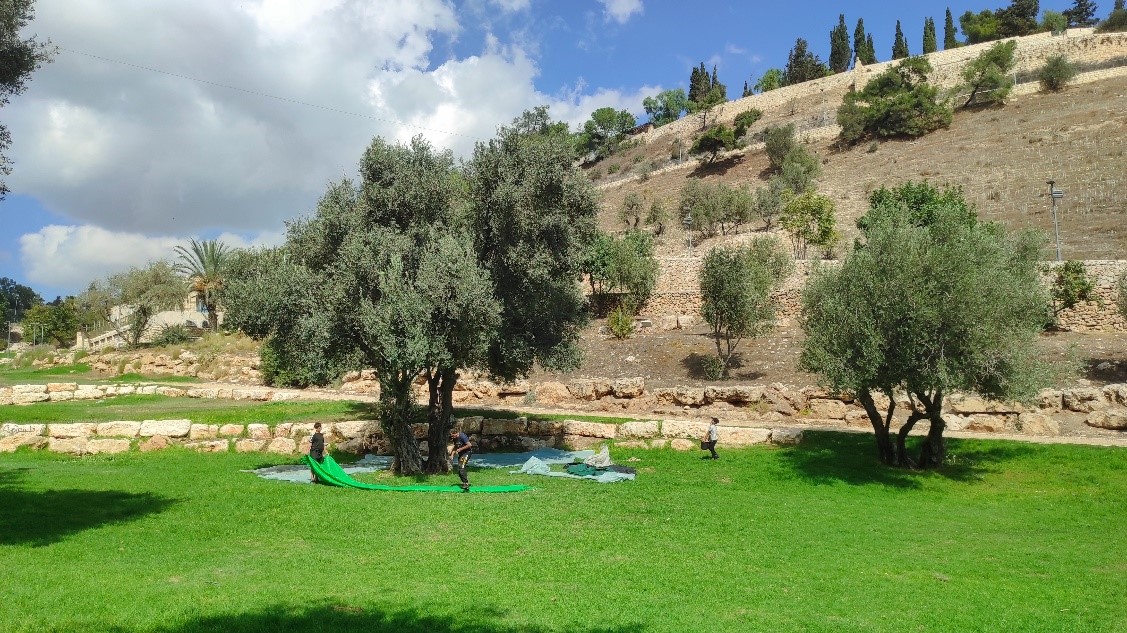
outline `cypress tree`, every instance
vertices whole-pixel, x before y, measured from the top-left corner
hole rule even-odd
[[[896,23],[895,38],[892,53],[892,59],[901,59],[909,57],[910,55],[908,44],[901,27],[900,21],[898,19]]]
[[[1089,0],[1074,0],[1072,8],[1063,11],[1063,14],[1068,18],[1069,26],[1090,26],[1098,21],[1095,17],[1095,13],[1098,8],[1097,4]]]
[[[936,30],[934,20],[930,17],[925,19],[922,51],[925,54],[932,53],[937,51]]]
[[[848,70],[851,61],[851,52],[848,31],[843,14],[839,14],[839,21],[836,27],[830,32],[830,49],[829,66],[834,73],[840,73]]]
[[[866,53],[866,35],[863,20],[859,18],[856,25],[853,38],[853,45],[854,55],[860,59],[862,63],[869,64]]]
[[[867,64],[872,64],[877,63],[877,60],[873,38],[871,33],[867,35],[866,44],[866,57],[864,61]]]
[[[944,30],[944,50],[948,50],[959,47],[959,43],[957,39],[957,33],[952,14],[949,8],[946,11],[945,25]]]

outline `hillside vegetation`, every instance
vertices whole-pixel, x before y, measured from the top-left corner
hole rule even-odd
[[[1122,259],[1127,250],[1127,172],[1123,139],[1127,137],[1127,75],[1074,86],[1062,92],[1012,97],[1006,105],[990,109],[957,112],[951,127],[912,141],[888,141],[839,150],[830,139],[808,141],[808,147],[819,156],[823,168],[815,186],[837,204],[838,224],[847,245],[857,233],[853,222],[866,210],[868,194],[881,186],[919,179],[961,185],[984,219],[1001,221],[1012,227],[1034,227],[1053,235],[1047,181],[1052,178],[1067,193],[1059,209],[1064,257],[1072,259]],[[753,144],[706,165],[686,156],[682,167],[659,171],[645,177],[605,184],[600,223],[605,230],[622,229],[617,211],[629,193],[664,201],[672,210],[677,208],[681,189],[692,178],[755,189],[767,183],[768,159],[761,146]],[[795,100],[787,108],[769,112],[751,128],[753,134],[771,126],[794,122],[833,121],[838,103],[815,95]],[[620,171],[643,171],[647,165],[666,160],[675,149],[666,138],[638,146],[593,167],[594,175],[607,174],[609,165],[618,164]],[[658,254],[670,255],[688,251],[687,235],[675,221],[657,243]],[[762,231],[762,225],[753,223],[744,232]]]

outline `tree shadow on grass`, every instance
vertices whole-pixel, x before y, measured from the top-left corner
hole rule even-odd
[[[133,493],[110,490],[26,490],[19,481],[27,469],[0,471],[0,545],[27,545],[38,547],[50,545],[85,530],[135,520],[147,515],[162,512],[178,501],[149,493]]]
[[[364,607],[351,605],[325,604],[309,607],[278,605],[247,613],[202,617],[182,624],[154,629],[154,633],[272,633],[286,631],[348,633],[553,633],[566,630],[570,633],[623,633],[644,631],[646,626],[638,623],[628,625],[583,627],[572,625],[559,628],[523,624],[519,625],[504,623],[507,613],[475,605],[468,593],[464,607],[457,615],[435,615],[418,608],[398,611],[388,610],[375,606]],[[126,633],[126,629],[116,629],[115,633]]]
[[[702,178],[710,176],[721,176],[741,164],[744,160],[744,155],[731,155],[726,157],[717,159],[709,162],[702,161],[690,172],[689,177],[696,178]]]
[[[883,465],[879,462],[874,436],[868,433],[806,430],[799,444],[782,451],[782,461],[799,477],[818,484],[845,483],[852,485],[865,485],[874,484],[907,489],[921,488],[923,480],[936,477],[963,482],[980,481],[986,474],[998,471],[1006,460],[1022,456],[1033,451],[1034,447],[1016,442],[988,442],[947,439],[948,461],[942,468],[931,470],[914,470]],[[918,454],[918,436],[908,440],[908,454]]]

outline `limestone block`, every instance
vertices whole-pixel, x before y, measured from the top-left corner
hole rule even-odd
[[[235,441],[235,450],[240,453],[257,452],[264,450],[267,445],[267,440],[261,439],[244,438]]]
[[[649,443],[651,448],[656,449],[663,449],[669,447],[669,441],[661,438],[657,438],[650,441]]]
[[[219,427],[218,434],[221,437],[234,437],[241,436],[244,431],[244,426],[240,424],[224,424]]]
[[[314,433],[313,424],[315,423],[295,423],[291,425],[290,436],[295,438],[305,436],[310,436]],[[323,428],[321,433],[326,434],[332,430],[330,429]]]
[[[377,380],[377,375],[374,369],[365,369],[360,371],[360,380],[371,381]]]
[[[649,392],[657,404],[662,405],[670,405],[674,404],[676,390],[672,388],[658,387],[656,388],[651,388]]]
[[[529,381],[525,380],[518,380],[514,382],[502,384],[498,386],[497,394],[500,396],[522,396],[528,393],[530,389]]]
[[[771,429],[765,428],[737,427],[730,427],[720,426],[718,430],[719,436],[718,444],[725,446],[734,446],[738,447],[749,446],[768,443],[772,437]]]
[[[772,428],[770,438],[771,443],[778,445],[794,445],[800,443],[804,432],[800,429],[790,428]]]
[[[11,387],[12,395],[27,394],[47,394],[47,385],[43,384],[38,384],[36,385],[15,385]]]
[[[58,391],[49,393],[49,400],[53,402],[58,402],[74,400],[75,392],[69,391]]]
[[[183,397],[187,395],[187,390],[180,388],[165,386],[160,386],[155,390],[156,394],[168,397]]]
[[[130,451],[131,443],[129,439],[90,439],[86,445],[86,449],[89,454],[118,454]]]
[[[622,378],[615,380],[612,386],[612,391],[615,398],[636,398],[642,396],[644,392],[645,381],[643,377],[634,377],[630,378]]]
[[[136,388],[136,393],[143,395],[153,395],[156,393],[157,385],[138,385]]]
[[[518,447],[524,451],[534,451],[543,448],[548,448],[554,446],[554,438],[534,437],[523,436],[518,439]]]
[[[699,449],[699,442],[695,442],[687,439],[682,439],[678,438],[670,441],[670,448],[679,451],[689,451]]]
[[[577,435],[566,435],[562,437],[561,443],[564,448],[572,450],[585,450],[597,447],[603,443],[603,439]]]
[[[615,424],[588,422],[569,420],[563,422],[565,435],[569,435],[608,439],[614,439],[617,434],[617,425]]]
[[[546,421],[530,420],[528,424],[527,434],[530,436],[541,437],[563,435],[565,432],[565,426],[563,422],[554,420]]]
[[[974,432],[1009,433],[1014,433],[1018,431],[1018,427],[1017,423],[1018,417],[1016,414],[974,414],[965,417],[967,420],[963,430]]]
[[[477,434],[481,433],[481,423],[484,419],[480,416],[469,416],[462,419],[462,430],[468,434]]]
[[[556,404],[567,401],[573,398],[567,386],[562,383],[556,382],[545,382],[536,385],[534,393],[537,403],[544,404]]]
[[[229,451],[228,440],[208,440],[204,441],[191,442],[184,444],[185,447],[199,452],[212,453],[224,453]]]
[[[341,380],[342,383],[347,383],[354,382],[360,380],[360,371],[356,370],[346,372],[342,377]]]
[[[94,388],[88,388],[85,386],[80,386],[73,394],[73,400],[94,400],[103,398],[105,395],[100,389]]]
[[[46,386],[48,393],[63,392],[72,392],[78,389],[77,383],[71,382],[67,383],[48,383]]]
[[[661,425],[661,432],[663,437],[668,438],[674,438],[694,440],[699,440],[705,436],[708,430],[709,423],[705,422],[676,420],[664,420]]]
[[[0,438],[0,453],[8,453],[13,452],[22,446],[26,446],[37,449],[44,447],[50,439],[38,433],[16,433]]]
[[[1041,391],[1038,396],[1038,403],[1040,410],[1059,411],[1063,409],[1063,393],[1059,390],[1046,389]]]
[[[977,396],[961,394],[955,394],[946,400],[947,407],[952,413],[961,414],[990,413],[1019,413],[1024,409],[1018,404],[986,400]]]
[[[231,399],[238,400],[269,401],[274,394],[269,390],[252,389],[232,389]]]
[[[280,423],[274,426],[273,433],[273,437],[289,437],[293,424],[291,423]]]
[[[596,399],[598,399],[613,394],[613,384],[607,380],[597,379],[592,381]]]
[[[673,402],[678,405],[694,407],[698,407],[705,404],[705,398],[704,389],[698,388],[678,387],[674,389],[673,398]]]
[[[129,395],[134,394],[138,391],[135,385],[117,385],[116,390],[118,395]]]
[[[220,391],[216,388],[192,388],[187,390],[186,395],[191,398],[213,399],[217,399]]]
[[[87,452],[86,445],[88,440],[83,437],[73,437],[69,438],[48,438],[47,448],[52,452],[76,455],[81,455]]]
[[[95,423],[68,423],[64,424],[49,424],[47,428],[47,434],[54,438],[84,438],[89,437],[95,434],[97,426]]]
[[[760,402],[764,400],[764,387],[760,386],[707,386],[704,395],[706,401],[711,402],[726,402],[734,404],[750,404]]]
[[[624,441],[616,441],[615,446],[616,448],[635,449],[646,449],[650,446],[643,440],[628,440]]]
[[[184,419],[175,419],[173,420],[146,420],[141,423],[139,435],[143,437],[164,436],[171,438],[178,438],[187,437],[190,431],[192,424],[190,420]]]
[[[1114,430],[1127,430],[1127,410],[1114,409],[1116,410],[1105,410],[1095,411],[1089,414],[1085,420],[1086,424],[1093,427]]]
[[[163,450],[169,447],[172,443],[168,437],[161,435],[156,435],[142,442],[139,446],[139,450],[142,452],[149,452]]]
[[[849,409],[847,405],[839,400],[815,398],[808,401],[807,409],[808,413],[807,417],[822,419],[839,420],[844,420]]]
[[[1042,436],[1056,436],[1060,435],[1060,427],[1056,420],[1047,415],[1029,412],[1019,414],[1017,423],[1018,429],[1024,434]]]
[[[43,435],[46,430],[46,424],[25,424],[5,423],[0,426],[0,438],[18,434],[26,434]]]
[[[297,450],[298,454],[309,454],[311,447],[311,436],[304,436],[297,444]],[[326,446],[326,451],[329,450],[329,446]],[[420,445],[420,450],[422,447]]]
[[[332,425],[335,434],[346,439],[353,439],[358,437],[362,434],[363,428],[369,423],[365,421],[347,421],[345,422],[337,422]]]
[[[572,397],[580,400],[591,401],[596,399],[594,383],[592,380],[582,379],[569,381],[567,388]]]
[[[1127,384],[1115,384],[1105,386],[1102,390],[1104,398],[1109,404],[1127,405]]]
[[[634,421],[630,422],[626,422],[618,426],[617,433],[617,437],[621,438],[644,439],[649,439],[657,437],[660,433],[659,422],[655,421]]]
[[[218,425],[196,424],[192,423],[189,430],[188,438],[192,440],[202,440],[213,439],[217,437],[219,428]]]
[[[266,451],[270,453],[290,455],[296,451],[297,444],[293,439],[286,437],[277,437],[269,442]]]
[[[254,439],[265,440],[271,439],[273,437],[269,426],[265,424],[255,423],[247,425],[247,432],[250,438]]]
[[[269,398],[273,402],[291,401],[300,399],[302,396],[300,392],[292,391],[275,391]]]
[[[1063,392],[1063,405],[1066,410],[1082,413],[1090,413],[1100,409],[1107,408],[1108,404],[1104,399],[1102,391],[1095,388],[1074,388]]]
[[[44,391],[42,392],[24,392],[26,393],[13,392],[12,400],[12,404],[21,405],[50,401],[50,395]]]
[[[96,435],[103,437],[137,437],[140,431],[141,423],[134,421],[113,421],[98,424],[96,430]]]
[[[226,400],[233,399],[233,390],[229,388],[219,388],[217,391],[217,399]]]
[[[516,419],[483,419],[481,433],[483,435],[521,435],[525,434],[528,428],[528,423],[526,418],[521,417]]]

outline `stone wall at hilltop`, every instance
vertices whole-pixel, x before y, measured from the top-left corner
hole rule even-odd
[[[654,294],[641,311],[642,316],[666,320],[677,315],[697,315],[700,309],[699,276],[703,260],[700,256],[679,256],[675,257],[659,257],[659,275]],[[1116,283],[1118,278],[1127,273],[1127,260],[1103,261],[1104,260],[1084,261],[1096,287],[1097,300],[1083,303],[1060,314],[1061,328],[1078,332],[1106,331],[1127,331],[1127,322],[1116,308]],[[800,311],[800,295],[814,265],[839,265],[836,260],[822,262],[796,261],[794,271],[774,297],[780,302],[780,318],[796,318]],[[1054,262],[1046,264],[1050,270],[1059,265]],[[1051,276],[1046,276],[1046,283],[1051,282]]]
[[[895,63],[888,61],[859,68],[827,77],[727,102],[716,107],[709,116],[710,120],[732,123],[736,115],[751,108],[757,108],[766,113],[779,110],[807,107],[814,103],[831,103],[833,112],[850,88],[861,88],[871,79]],[[1015,74],[1034,72],[1041,68],[1049,57],[1062,54],[1075,64],[1097,64],[1127,57],[1127,33],[1095,34],[1092,29],[1071,29],[1064,34],[1056,36],[1046,33],[1017,38]],[[942,88],[952,88],[961,81],[959,74],[967,63],[994,44],[990,42],[930,53],[928,58],[935,70],[932,80]],[[701,118],[696,115],[689,115],[679,120],[638,136],[645,144],[680,137],[686,142],[701,129]]]

